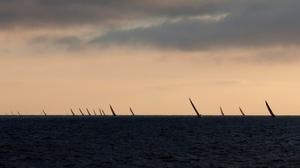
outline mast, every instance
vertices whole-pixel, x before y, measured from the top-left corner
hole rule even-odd
[[[103,115],[106,116],[106,115],[103,109],[101,110]]]
[[[86,110],[89,116],[91,116],[91,114],[88,108],[86,108]]]
[[[242,109],[240,108],[242,107],[239,107],[240,113],[241,111],[242,116],[246,116]]]
[[[113,116],[116,116],[116,114],[114,110],[110,104],[111,113],[112,111]]]
[[[99,109],[99,114],[102,116],[103,115],[101,109],[99,107],[98,111]]]
[[[82,116],[84,116],[84,114],[82,110],[81,109],[80,107],[79,110]]]
[[[225,115],[221,106],[220,105],[220,109],[222,116],[226,116]]]
[[[72,108],[70,110],[73,116],[75,116],[75,114]]]
[[[194,110],[197,115],[198,118],[201,118],[201,116],[198,111],[191,99],[190,97],[189,100]]]
[[[93,112],[95,116],[97,116],[96,112],[93,108]]]
[[[276,117],[272,110],[267,101],[265,101],[265,103],[269,112],[272,117]]]
[[[44,116],[47,116],[47,112],[46,114],[45,110],[41,111],[43,112]]]
[[[131,107],[130,106],[130,111],[132,115],[132,116],[136,116],[135,115]]]

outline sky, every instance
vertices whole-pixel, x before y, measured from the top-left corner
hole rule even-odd
[[[300,83],[300,58],[299,54],[300,38],[300,0],[147,0],[5,0],[0,0],[0,115],[19,112],[23,114],[40,114],[43,109],[49,114],[69,114],[72,107],[78,114],[77,108],[103,109],[108,112],[110,103],[117,113],[123,115],[131,114],[128,107],[132,107],[136,114],[147,115],[195,115],[187,99],[191,97],[201,114],[208,115],[220,115],[219,106],[223,106],[224,114],[239,115],[238,107],[241,106],[247,115],[268,115],[268,113],[263,101],[268,100],[275,113],[281,115],[299,115]]]

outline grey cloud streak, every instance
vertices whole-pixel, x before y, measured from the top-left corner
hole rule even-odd
[[[300,41],[300,22],[299,18],[300,14],[300,2],[295,0],[288,0],[284,1],[276,0],[257,0],[251,1],[241,0],[239,1],[231,1],[232,3],[224,6],[225,11],[229,12],[229,16],[224,19],[217,22],[211,22],[194,19],[183,19],[177,22],[166,22],[162,24],[150,27],[142,28],[144,27],[127,30],[113,31],[92,40],[91,44],[136,45],[147,45],[164,48],[172,48],[184,50],[193,50],[230,47],[261,47],[277,45],[281,46],[290,45],[298,45]]]
[[[221,48],[250,47],[282,46],[291,45],[299,45],[300,39],[300,0],[294,0],[185,0],[86,0],[74,0],[70,1],[62,0],[0,0],[0,29],[6,29],[11,27],[32,28],[41,27],[53,28],[70,27],[80,27],[84,25],[90,25],[95,27],[96,30],[98,26],[106,28],[106,33],[99,35],[95,34],[91,35],[89,40],[78,35],[63,37],[44,37],[32,40],[41,43],[48,43],[52,45],[63,45],[72,47],[107,46],[107,45],[116,46],[122,45],[129,46],[151,46],[162,49],[197,50]],[[163,18],[163,21],[149,26],[135,26],[134,28],[124,29],[123,23],[131,23],[143,21],[147,22],[149,18],[159,19]],[[217,20],[201,19],[201,17],[214,17],[222,14],[229,14],[223,19]],[[114,24],[113,30],[109,27]]]
[[[205,0],[201,1],[187,0],[166,0],[162,1],[158,0],[0,0],[0,28],[15,27],[28,27],[59,26],[80,26],[84,24],[91,25],[100,25],[105,27],[108,24],[117,24],[120,22],[128,20],[144,19],[150,17],[170,17],[188,15],[186,16],[197,15],[203,13],[213,13],[225,0]]]

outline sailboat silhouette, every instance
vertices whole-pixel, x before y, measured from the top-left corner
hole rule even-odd
[[[132,116],[136,116],[135,115],[131,107],[130,106],[130,111],[132,115]]]
[[[111,105],[109,105],[112,113],[114,117],[115,115],[116,117],[116,114],[114,110]]]
[[[46,114],[45,110],[41,111],[43,112],[44,116],[47,116],[47,112]]]
[[[72,108],[70,110],[73,116],[75,116],[75,114]]]
[[[246,116],[242,109],[240,108],[242,107],[239,107],[240,113],[241,111],[242,116]]]
[[[97,116],[96,112],[93,108],[93,112],[95,116]]]
[[[265,101],[265,103],[269,112],[272,117],[276,117],[271,108],[267,101]]]
[[[80,109],[82,108],[79,108],[79,112],[80,112],[82,116],[85,116],[82,110]]]
[[[89,116],[91,116],[91,114],[88,108],[86,108],[86,110]]]
[[[220,109],[221,115],[224,116],[225,116],[225,115],[221,106],[219,107]]]
[[[194,110],[197,115],[198,118],[201,118],[202,117],[200,113],[199,113],[192,100],[191,99],[190,97],[189,100]]]

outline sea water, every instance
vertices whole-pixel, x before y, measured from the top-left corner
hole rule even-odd
[[[30,167],[35,168],[60,167],[81,168],[85,167],[118,168],[129,168],[133,167],[154,168],[166,167],[183,168],[195,167],[241,168],[264,167],[277,168],[300,168],[300,117],[279,117],[275,118],[267,117],[208,117],[198,118],[190,116],[161,116],[119,117],[65,117],[61,116],[37,117],[0,117],[0,167],[20,167],[25,168]]]

